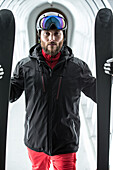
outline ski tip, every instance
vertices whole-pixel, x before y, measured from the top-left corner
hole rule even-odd
[[[7,29],[13,26],[11,25],[13,24],[15,28],[15,19],[13,14],[11,10],[7,9],[3,9],[1,10],[0,11],[0,20],[1,30],[3,30],[7,28]]]
[[[10,20],[13,18],[14,20],[14,16],[11,10],[7,9],[1,9],[0,12],[0,20],[7,20],[5,21]]]
[[[112,18],[112,11],[110,9],[106,8],[103,8],[99,10],[97,15],[102,23],[106,23],[110,22],[110,21]]]
[[[8,9],[1,9],[0,12],[0,14],[5,15],[13,15],[12,11]]]

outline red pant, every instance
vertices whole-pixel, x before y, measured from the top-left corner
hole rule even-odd
[[[50,156],[42,152],[37,152],[32,150],[28,148],[28,154],[30,159],[32,163],[32,170],[49,170],[51,161],[52,161],[54,170],[76,170],[76,153],[60,154],[61,155]]]

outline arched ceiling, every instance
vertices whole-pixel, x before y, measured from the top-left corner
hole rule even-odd
[[[106,0],[0,0],[0,5],[1,9],[3,8],[7,8],[11,10],[14,14],[16,22],[16,32],[19,36],[19,39],[16,40],[16,46],[21,49],[19,53],[21,54],[19,55],[25,55],[28,51],[30,46],[31,47],[35,42],[35,20],[42,9],[51,8],[55,7],[61,10],[65,13],[66,12],[68,20],[69,18],[68,41],[68,45],[72,46],[71,45],[75,40],[72,38],[75,37],[75,27],[76,29],[76,36],[81,34],[81,36],[86,37],[88,38],[86,39],[91,39],[92,37],[91,32],[92,28],[92,24],[97,13],[99,9],[107,6],[107,7],[111,8],[110,4],[111,3]],[[77,45],[76,42],[75,45]],[[73,32],[73,37],[72,35]],[[21,44],[19,43],[22,42]],[[80,48],[82,47],[77,47]]]

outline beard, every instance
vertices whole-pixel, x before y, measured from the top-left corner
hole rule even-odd
[[[63,43],[62,40],[57,46],[57,43],[52,42],[47,44],[46,46],[45,44],[42,40],[41,42],[41,46],[45,53],[49,55],[53,56],[57,55],[60,51],[62,47]]]

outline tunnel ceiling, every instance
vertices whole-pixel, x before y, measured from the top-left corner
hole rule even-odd
[[[23,16],[29,15],[30,12],[39,5],[43,3],[51,3],[51,0],[24,0],[1,0],[0,3],[1,8],[6,8],[10,9],[15,12],[19,15],[25,15]],[[80,4],[84,6],[84,7],[88,7],[93,11],[91,12],[95,13],[94,10],[97,9],[97,10],[102,7],[106,6],[110,6],[109,5],[106,0],[104,3],[104,0],[74,0],[76,1],[70,0],[53,0],[53,4],[55,2],[63,4],[61,3],[64,2],[69,2],[73,4],[74,5],[79,7]],[[109,0],[110,5],[112,1],[113,0]]]

